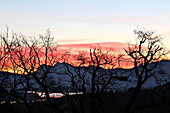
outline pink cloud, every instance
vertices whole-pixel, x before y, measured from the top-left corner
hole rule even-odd
[[[127,47],[127,44],[126,43],[116,42],[102,42],[100,43],[92,43],[78,44],[64,44],[59,46],[59,48],[62,48],[62,50],[69,50],[69,49],[75,52],[78,52],[83,50],[88,51],[91,49],[89,48],[101,47],[102,50],[108,50],[112,48],[112,49],[117,50],[124,50],[122,49]]]
[[[76,42],[80,42],[92,40],[91,38],[88,38],[84,39],[77,39],[65,40],[58,40],[59,43],[66,43],[73,42],[71,43]]]
[[[116,42],[101,42],[99,43],[92,43],[78,44],[64,44],[59,46],[64,47],[77,47],[75,48],[79,47],[77,48],[81,47],[88,48],[94,46],[100,46],[98,45],[102,46],[113,47],[126,47],[127,44],[126,43]]]

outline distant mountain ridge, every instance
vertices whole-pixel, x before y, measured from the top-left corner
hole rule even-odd
[[[42,68],[46,68],[49,67],[50,71],[49,75],[48,73],[48,78],[49,80],[53,80],[55,83],[64,87],[71,87],[71,78],[67,69],[68,67],[70,71],[75,75],[76,75],[75,69],[77,68],[67,63],[57,63],[53,66],[50,66],[42,65],[40,69],[40,66],[36,72],[35,72],[39,78],[40,80],[44,72],[43,73]],[[149,78],[143,86],[142,88],[146,89],[153,88],[157,86],[165,84],[166,82],[170,82],[170,60],[163,60],[159,62],[158,61],[159,65],[153,70],[159,71],[155,75]],[[134,68],[130,69],[127,69],[118,68],[112,70],[118,73],[117,74],[122,76],[124,77],[128,77],[128,81],[121,81],[115,80],[113,85],[110,85],[110,90],[117,90],[121,91],[122,90],[126,90],[130,88],[135,87],[137,79],[134,75]],[[25,77],[23,75],[10,73],[8,72],[1,72],[0,74],[2,75],[6,74],[7,75],[11,75],[13,76],[9,77],[11,82],[14,81],[14,75],[17,75],[17,79],[19,79],[24,82],[24,79],[21,79],[21,76]],[[91,75],[92,77],[91,73],[87,72],[87,74],[85,78],[89,83],[90,85]],[[35,82],[33,78],[31,79],[30,77],[30,83],[32,83],[36,90],[36,88],[40,85],[33,83]],[[100,71],[109,71],[106,69],[100,68]],[[23,85],[17,86],[22,89]],[[154,62],[150,64],[148,65],[150,66],[155,63]],[[82,69],[80,70],[84,71],[83,68],[83,67],[81,67]],[[66,69],[66,64],[67,66],[67,68]],[[2,80],[1,78],[0,81]],[[88,68],[87,66],[86,68]]]

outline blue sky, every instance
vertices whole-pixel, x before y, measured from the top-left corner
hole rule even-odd
[[[137,28],[137,27],[144,28],[151,30],[156,31],[156,33],[165,36],[165,45],[169,48],[170,36],[170,0],[0,0],[0,30],[2,33],[5,29],[5,25],[8,25],[10,29],[16,32],[20,32],[26,35],[35,35],[44,33],[47,28],[50,28],[55,39],[59,44],[74,43],[80,43],[103,42],[125,42],[134,38],[133,30]]]

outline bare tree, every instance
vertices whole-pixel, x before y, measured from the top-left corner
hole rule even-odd
[[[62,113],[66,112],[79,113],[84,113],[88,112],[95,113],[100,113],[107,112],[105,101],[105,94],[110,91],[114,91],[117,81],[128,81],[128,76],[123,72],[119,72],[118,73],[119,69],[114,69],[121,67],[121,61],[123,61],[127,58],[126,56],[124,60],[124,54],[117,54],[111,49],[107,51],[103,50],[100,46],[92,48],[87,52],[79,52],[79,54],[74,55],[66,53],[62,55],[58,51],[58,46],[53,37],[52,38],[49,29],[44,35],[40,35],[37,37],[28,37],[21,34],[13,33],[9,36],[8,29],[6,33],[0,35],[1,42],[0,51],[0,67],[1,71],[5,71],[12,72],[14,75],[4,72],[0,72],[0,102],[6,101],[10,105],[10,100],[22,100],[27,110],[23,111],[19,111],[14,108],[10,106],[5,106],[0,103],[0,107],[6,109],[11,108],[8,110],[15,112],[28,112],[32,113],[35,112],[34,109],[37,102],[35,97],[35,101],[31,103],[28,102],[29,91],[37,91],[45,93],[45,97],[46,101],[42,102],[46,110],[45,112],[53,112]],[[137,97],[140,94],[142,87],[150,77],[154,76],[159,70],[155,70],[158,65],[158,61],[160,61],[168,52],[163,46],[161,36],[154,36],[154,32],[148,31],[144,31],[136,30],[135,33],[137,35],[136,44],[129,44],[128,48],[124,50],[128,56],[132,60],[134,67],[134,75],[137,79],[137,83],[127,104],[125,111],[127,113],[131,113],[137,111],[147,106],[137,106],[135,109],[133,106]],[[64,59],[65,67],[61,67],[66,70],[65,71],[64,75],[70,77],[68,79],[70,83],[68,87],[63,87],[59,78],[56,82],[54,78],[57,74],[61,74],[54,65]],[[63,101],[64,105],[59,104],[51,98],[49,93],[57,89],[59,86],[62,91],[67,91],[68,96],[62,98],[60,101]],[[74,92],[76,96],[70,96],[68,92]],[[70,65],[71,60],[73,60],[74,64]],[[68,57],[75,58],[73,59],[68,59]],[[43,100],[39,95],[39,99]],[[22,94],[20,93],[22,90]]]
[[[14,44],[12,43],[16,40],[15,39],[11,39],[9,35],[9,30],[7,26],[6,28],[6,32],[2,33],[1,32],[0,39],[0,108],[3,109],[7,109],[9,111],[18,112],[15,109],[9,106],[5,106],[1,103],[7,102],[5,103],[10,103],[11,98],[13,97],[11,93],[9,92],[11,91],[16,87],[18,83],[16,81],[17,81],[19,80],[15,78],[13,82],[11,79],[12,74],[11,77],[8,72],[2,72],[4,71],[8,71],[10,70],[9,65],[11,63],[7,62],[10,60],[10,55],[9,55],[14,48]],[[15,81],[15,84],[14,82]]]
[[[56,84],[54,80],[52,75],[49,75],[57,70],[53,70],[53,66],[61,59],[62,59],[62,56],[59,57],[59,55],[57,52],[57,47],[58,47],[56,42],[54,42],[54,38],[51,35],[49,30],[48,29],[45,35],[40,35],[37,37],[27,37],[21,34],[13,33],[12,33],[10,37],[8,31],[5,36],[1,35],[2,42],[4,45],[0,47],[4,49],[0,51],[4,53],[2,55],[1,53],[2,58],[1,62],[2,70],[8,69],[8,71],[12,72],[17,75],[19,73],[25,76],[20,77],[20,79],[15,77],[14,78],[13,85],[12,89],[14,93],[10,92],[10,93],[13,97],[21,99],[24,103],[28,109],[29,112],[33,112],[32,109],[31,104],[28,104],[27,95],[28,97],[28,91],[32,90],[33,91],[40,91],[45,93],[45,98],[47,99],[47,103],[46,104],[49,110],[54,110],[57,112],[64,112],[58,108],[60,107],[54,105],[50,96],[49,97],[49,92],[53,90]],[[18,91],[19,89],[23,91],[23,95],[18,95]],[[8,78],[4,79],[10,82],[10,81],[6,79]],[[4,83],[5,83],[3,79],[2,81]],[[10,41],[11,43],[8,42]]]
[[[74,108],[72,112],[77,113],[75,112],[82,113],[89,112],[93,113],[97,113],[104,112],[104,110],[106,110],[104,106],[105,106],[103,98],[104,94],[110,91],[111,90],[115,91],[111,88],[113,88],[115,82],[113,81],[118,80],[127,81],[127,77],[121,76],[113,69],[118,68],[119,60],[121,59],[119,54],[119,58],[115,55],[115,51],[110,50],[106,51],[102,51],[102,47],[99,46],[92,49],[91,48],[89,53],[85,52],[80,52],[78,55],[74,56],[75,59],[77,63],[74,67],[75,68],[70,68],[70,67],[66,62],[65,64],[67,69],[68,75],[69,73],[72,88],[75,93],[76,91],[77,105],[75,102],[71,101],[72,108]],[[78,92],[82,91],[82,95],[79,95]],[[80,108],[81,109],[76,109],[76,108]],[[87,111],[87,109],[89,110],[91,111]],[[123,57],[123,56],[124,55],[120,56]],[[86,107],[89,106],[89,108]]]
[[[158,63],[157,61],[159,61],[163,59],[166,54],[169,54],[163,46],[162,41],[163,38],[160,36],[154,35],[154,32],[150,31],[147,31],[135,30],[135,32],[134,32],[137,36],[136,41],[138,42],[135,44],[129,44],[129,47],[124,51],[126,52],[128,56],[132,58],[135,72],[134,71],[136,78],[137,76],[137,82],[136,87],[135,87],[131,97],[130,98],[125,111],[126,113],[130,113],[133,107],[135,100],[139,94],[144,83],[152,76],[156,73],[156,70],[153,70],[157,67]],[[149,65],[151,62],[152,64],[153,65]],[[153,61],[155,63],[152,63]]]

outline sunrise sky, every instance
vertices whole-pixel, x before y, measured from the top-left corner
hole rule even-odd
[[[156,31],[156,34],[160,34],[165,37],[164,43],[166,47],[170,48],[170,6],[170,0],[0,0],[0,30],[1,32],[5,31],[5,25],[8,25],[10,29],[16,32],[20,32],[26,35],[36,35],[44,33],[47,28],[50,28],[52,34],[55,38],[59,45],[66,44],[81,44],[105,42],[117,42],[126,43],[126,42],[134,39],[134,35],[133,30],[137,28],[137,27],[146,29]]]

